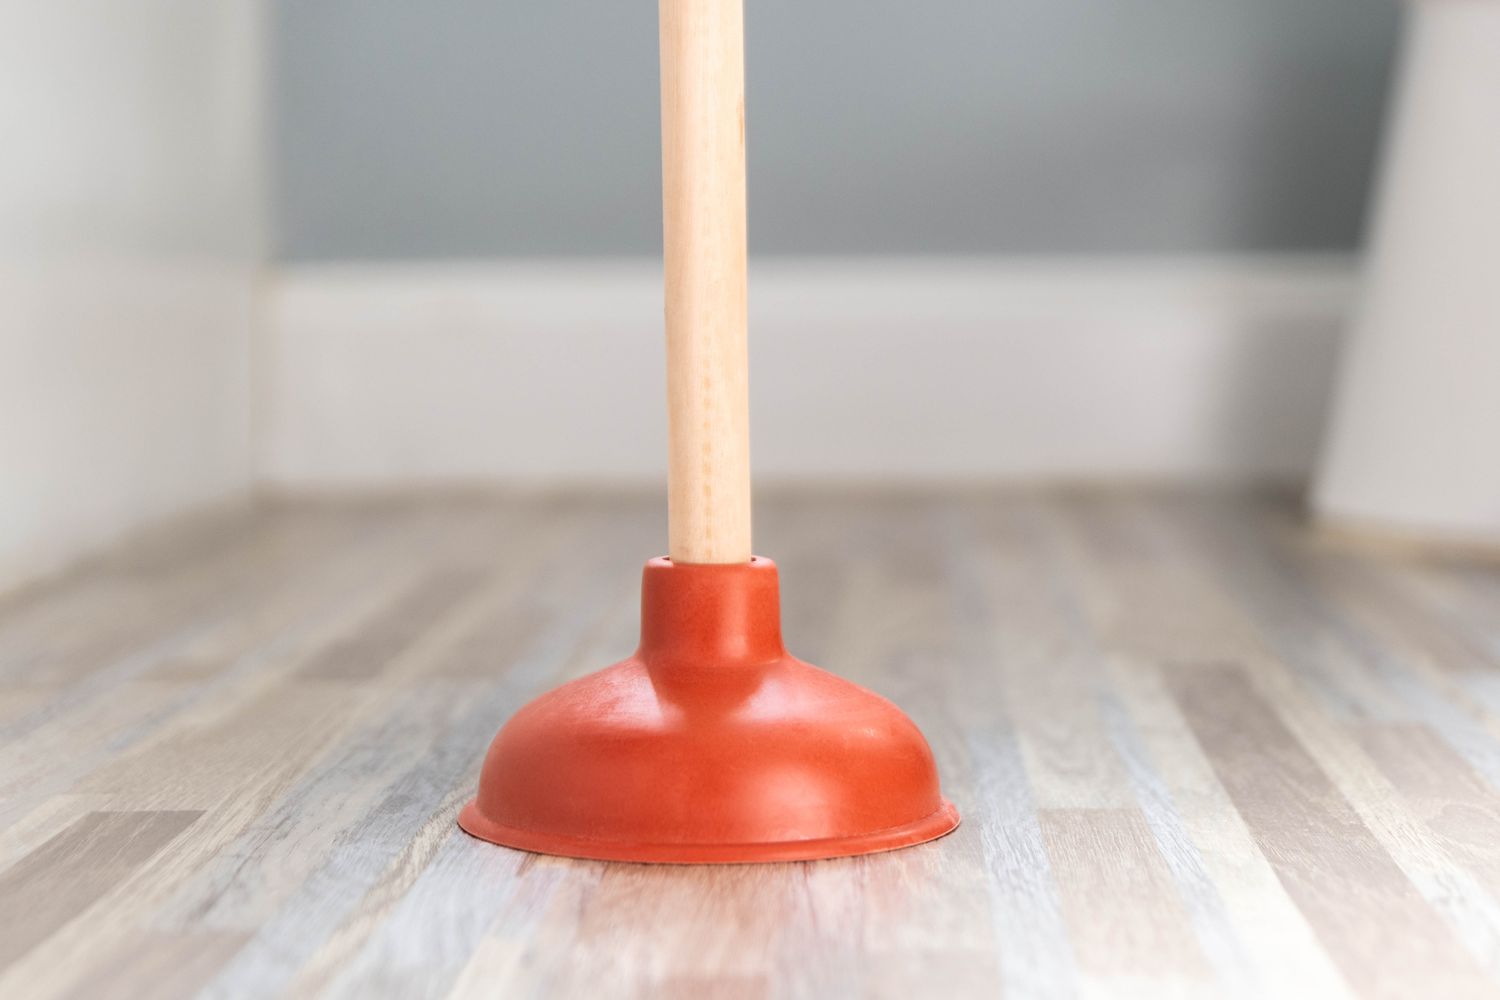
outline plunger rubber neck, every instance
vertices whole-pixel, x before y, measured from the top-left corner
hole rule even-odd
[[[663,556],[649,561],[643,570],[641,639],[637,656],[653,671],[739,668],[765,664],[787,656],[781,637],[778,571],[773,561],[755,556],[748,563],[731,565],[675,563]]]

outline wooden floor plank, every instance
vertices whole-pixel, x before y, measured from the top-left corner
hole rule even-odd
[[[0,970],[85,910],[199,818],[201,811],[160,811],[90,812],[0,874],[0,900],[4,908],[5,935],[0,936]]]
[[[1178,701],[1219,777],[1285,886],[1346,976],[1367,996],[1396,998],[1420,995],[1427,989],[1449,997],[1486,995],[1489,990],[1478,968],[1314,760],[1236,667],[1184,670],[1173,678]]]
[[[0,602],[0,991],[8,996],[709,997],[1500,997],[1500,567],[1322,545],[1285,498],[1264,493],[1020,490],[772,492],[758,499],[757,546],[783,569],[785,634],[794,653],[893,697],[923,726],[965,823],[946,840],[905,851],[833,862],[714,868],[616,865],[523,855],[471,840],[453,826],[494,728],[534,693],[627,655],[635,642],[640,564],[664,544],[657,498],[567,493],[279,504],[125,547],[76,572]]]

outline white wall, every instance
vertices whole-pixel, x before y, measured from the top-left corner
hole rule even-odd
[[[1352,290],[1352,263],[1344,258],[1282,257],[1212,259],[777,259],[751,264],[752,459],[756,481],[968,481],[1004,478],[1301,479],[1313,463],[1338,341]],[[576,261],[305,265],[282,270],[269,290],[258,468],[266,484],[282,490],[400,489],[444,484],[661,482],[665,455],[661,275],[655,261]]]
[[[60,0],[34,3],[0,2],[0,240],[0,588],[51,570],[151,519],[243,496],[250,484],[251,306],[261,248],[263,9],[259,0]]]
[[[659,263],[642,259],[294,265],[260,278],[266,201],[262,197],[263,0],[2,0],[0,13],[0,437],[0,589],[57,567],[143,524],[197,507],[237,500],[258,484],[291,491],[505,483],[660,483],[665,449]],[[1347,258],[1277,255],[1212,258],[834,258],[757,260],[752,273],[753,450],[757,481],[917,481],[1114,477],[1240,480],[1300,478],[1310,470],[1352,279]]]
[[[1432,1],[1414,4],[1367,263],[1358,318],[1352,329],[1313,503],[1323,520],[1342,528],[1497,547],[1500,538],[1500,166],[1500,3]]]
[[[1353,248],[1358,237],[1400,4],[1378,0],[1063,0],[816,0],[745,3],[750,251],[782,255],[1118,253],[1211,253]],[[656,3],[478,2],[471,0],[275,0],[278,252],[295,261],[442,259],[555,255],[658,255],[661,235]]]

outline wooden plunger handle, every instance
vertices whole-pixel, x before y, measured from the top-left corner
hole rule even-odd
[[[660,0],[660,31],[669,459],[669,554],[674,561],[689,563],[741,563],[751,557],[746,268],[747,260],[744,128],[743,0]]]

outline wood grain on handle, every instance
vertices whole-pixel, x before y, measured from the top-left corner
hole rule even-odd
[[[660,0],[660,25],[666,318],[669,431],[669,553],[675,561],[694,563],[747,562],[751,554],[748,410],[743,31],[742,0]]]

